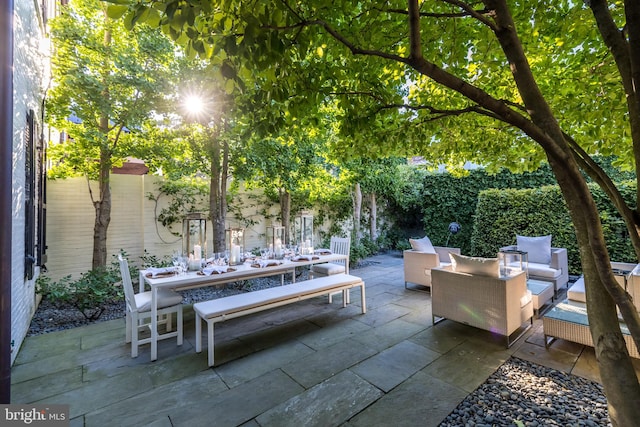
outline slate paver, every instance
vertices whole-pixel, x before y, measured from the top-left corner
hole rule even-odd
[[[376,354],[376,350],[363,344],[353,341],[343,341],[329,347],[323,348],[292,363],[285,364],[282,369],[295,380],[306,388],[309,388]]]
[[[370,406],[361,412],[348,422],[347,427],[389,426],[399,427],[403,426],[410,427],[435,427],[467,396],[467,392],[422,372],[418,372]]]
[[[330,346],[342,340],[351,338],[356,335],[371,328],[370,327],[356,320],[348,319],[336,324],[327,325],[323,328],[300,337],[299,340],[310,347],[317,350],[321,348]]]
[[[208,399],[198,400],[171,411],[170,418],[174,427],[214,426],[218,427],[237,426],[250,420],[273,407],[277,407],[282,403],[299,394],[304,392],[304,389],[281,370],[275,370],[245,383],[239,385]]]
[[[120,427],[145,425],[165,420],[169,423],[169,414],[176,408],[189,404],[195,401],[205,401],[229,389],[220,378],[212,369],[196,374],[189,375],[189,381],[175,381],[128,398],[102,408],[100,410],[89,413],[85,416],[85,426],[90,427],[94,426],[98,427],[111,425]]]
[[[384,350],[394,345],[419,333],[424,330],[424,326],[405,321],[405,316],[391,321],[380,326],[371,329],[355,336],[353,340],[367,345],[380,351]]]
[[[13,384],[11,388],[11,397],[12,403],[29,403],[47,398],[64,392],[82,387],[83,383],[83,371],[82,366],[77,366],[66,370],[54,373]]]
[[[334,376],[304,392],[296,395],[290,399],[258,416],[256,420],[260,426],[267,427],[271,426],[278,427],[327,427],[339,425],[350,418],[381,397],[383,393],[375,387],[350,371],[344,371]]]
[[[315,351],[297,340],[271,348],[266,349],[237,360],[232,361],[216,368],[216,371],[229,387],[233,387],[258,377],[268,372],[276,369],[282,366],[287,366],[315,352]]]
[[[424,372],[462,389],[470,393],[486,380],[501,364],[509,358],[510,354],[505,348],[501,348],[493,344],[483,344],[476,342],[471,342],[467,341],[449,352],[443,355],[424,368]]]
[[[389,391],[440,356],[441,355],[409,341],[405,341],[393,346],[362,362],[351,369],[355,373],[384,391]]]
[[[547,366],[588,377],[596,365],[583,346],[558,340],[549,350],[544,348],[541,321],[509,350],[504,348],[504,341],[488,332],[450,321],[431,326],[430,293],[405,290],[403,281],[402,258],[394,253],[370,258],[377,263],[350,271],[366,281],[368,313],[361,315],[359,292],[351,292],[352,305],[343,310],[340,295],[329,305],[325,296],[221,323],[216,326],[216,367],[208,368],[205,353],[195,354],[195,332],[192,307],[185,305],[184,345],[178,348],[174,339],[159,342],[159,359],[149,362],[149,346],[141,346],[139,358],[130,358],[130,346],[124,343],[124,318],[28,338],[23,343],[11,372],[13,401],[71,404],[71,427],[125,425],[162,427],[175,426],[313,426],[438,425],[463,397],[488,377],[511,354]],[[145,411],[148,402],[157,402],[153,411]]]
[[[142,370],[131,374],[125,374],[95,382],[91,382],[82,387],[67,391],[57,395],[48,397],[35,403],[62,404],[70,404],[70,417],[73,418],[105,407],[116,402],[122,401],[152,389],[153,385],[151,379]]]

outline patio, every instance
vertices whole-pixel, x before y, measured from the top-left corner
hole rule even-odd
[[[549,367],[598,381],[599,377],[593,349],[558,339],[548,351],[544,346],[541,320],[536,319],[533,328],[510,349],[504,349],[503,340],[484,331],[449,321],[432,326],[429,293],[405,290],[401,255],[393,253],[370,258],[372,265],[350,271],[365,280],[368,314],[360,314],[358,292],[351,293],[353,305],[343,309],[338,297],[331,306],[322,297],[222,323],[216,329],[216,367],[208,370],[206,352],[195,354],[193,311],[185,306],[185,343],[177,348],[174,340],[160,341],[157,361],[149,362],[149,346],[143,347],[137,360],[130,357],[130,346],[124,343],[124,318],[79,328],[27,338],[12,369],[12,401],[18,403],[70,403],[71,426],[238,426],[416,425],[436,426],[467,396],[512,355]]]

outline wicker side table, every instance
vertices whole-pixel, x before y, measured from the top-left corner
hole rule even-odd
[[[554,293],[554,286],[552,282],[548,282],[539,280],[531,279],[527,279],[527,287],[531,292],[534,311],[537,317],[539,318],[541,313],[541,308],[546,305],[551,303],[553,301]]]

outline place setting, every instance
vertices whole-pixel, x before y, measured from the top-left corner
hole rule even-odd
[[[198,271],[198,275],[206,276],[210,276],[216,274],[222,274],[236,271],[236,269],[228,265],[228,257],[226,253],[216,253],[213,257],[206,259],[203,267]]]

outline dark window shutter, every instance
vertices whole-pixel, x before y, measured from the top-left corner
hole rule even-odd
[[[30,281],[34,276],[35,253],[35,192],[36,188],[35,153],[35,119],[33,110],[29,110],[27,117],[27,122],[24,135],[25,157],[25,186],[24,184],[25,197],[25,278]]]

